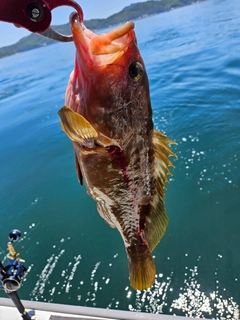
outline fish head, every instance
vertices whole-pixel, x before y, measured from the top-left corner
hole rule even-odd
[[[142,104],[146,110],[146,121],[152,126],[148,79],[145,69],[144,63],[138,49],[136,37],[134,30],[134,22],[129,22],[107,33],[97,35],[85,27],[83,23],[78,20],[77,14],[72,14],[70,18],[70,24],[76,49],[76,53],[75,66],[70,78],[66,93],[66,104],[74,111],[86,118],[96,130],[110,137],[116,137],[120,139],[127,127],[134,127],[133,122],[131,118],[136,118],[134,111],[138,112],[139,104]],[[120,120],[125,118],[125,122]],[[135,127],[138,127],[135,122]]]

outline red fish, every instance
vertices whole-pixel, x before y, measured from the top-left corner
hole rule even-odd
[[[129,22],[122,26],[105,34],[97,35],[86,28],[83,23],[78,20],[77,15],[73,14],[70,19],[70,24],[76,49],[76,55],[75,68],[71,74],[66,93],[66,104],[59,112],[62,128],[72,141],[76,157],[76,167],[80,183],[84,180],[88,192],[97,203],[97,209],[102,218],[112,227],[117,228],[121,235],[124,242],[128,258],[130,281],[132,287],[139,290],[146,289],[153,284],[156,272],[151,252],[159,242],[165,232],[168,221],[164,206],[164,189],[167,176],[170,172],[168,166],[172,165],[168,157],[175,154],[169,149],[168,145],[174,143],[163,134],[153,129],[152,112],[147,73],[137,45],[133,22]]]

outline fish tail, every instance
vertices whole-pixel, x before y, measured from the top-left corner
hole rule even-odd
[[[149,248],[147,244],[143,243],[141,245],[137,245],[131,246],[127,248],[128,260],[129,267],[130,283],[132,287],[136,290],[143,290],[151,287],[155,279],[156,271],[155,265]]]

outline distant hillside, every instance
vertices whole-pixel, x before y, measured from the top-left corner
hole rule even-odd
[[[121,11],[105,19],[93,19],[84,21],[85,25],[90,29],[94,31],[119,24],[127,21],[140,19],[146,17],[164,12],[184,6],[189,5],[196,2],[205,1],[201,0],[196,1],[192,0],[155,0],[132,4],[128,6]],[[16,44],[0,48],[0,58],[19,53],[29,50],[48,45],[56,43],[55,41],[40,36],[36,34],[32,34],[19,40]],[[54,29],[61,33],[66,34],[70,34],[69,24],[63,24],[65,25],[55,26]]]

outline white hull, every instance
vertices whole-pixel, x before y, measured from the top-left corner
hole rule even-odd
[[[94,320],[161,320],[189,320],[194,318],[166,315],[152,314],[140,312],[123,311],[117,310],[96,308],[76,306],[57,304],[38,302],[31,301],[27,301],[23,300],[22,303],[28,312],[30,311],[30,315],[35,314],[32,319],[37,320],[72,320],[76,319],[81,320],[85,319]],[[23,320],[20,314],[13,304],[12,300],[5,298],[0,298],[0,320]]]

